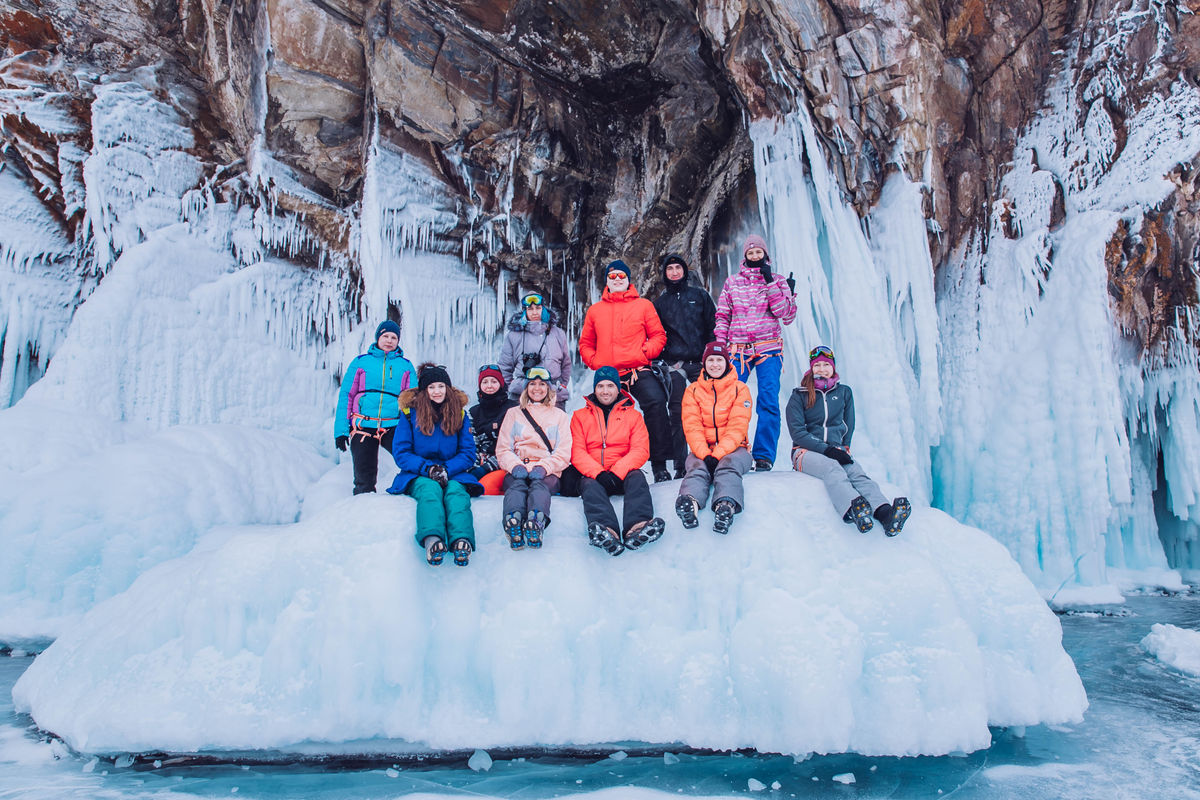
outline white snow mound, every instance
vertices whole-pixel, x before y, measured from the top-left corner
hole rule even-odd
[[[1168,624],[1157,623],[1152,625],[1151,632],[1140,641],[1143,649],[1168,666],[1191,675],[1200,676],[1200,631],[1182,628]]]
[[[940,754],[989,746],[989,726],[1077,722],[1088,703],[1073,664],[1061,646],[1061,625],[1002,545],[936,510],[917,507],[903,536],[862,535],[842,522],[819,482],[791,472],[747,476],[747,508],[724,538],[711,532],[708,510],[698,531],[685,531],[670,513],[678,483],[655,486],[655,504],[669,521],[662,540],[615,559],[586,543],[580,501],[556,497],[544,548],[513,553],[502,540],[499,497],[473,501],[480,548],[467,568],[427,566],[413,537],[413,501],[383,494],[349,498],[293,525],[250,529],[149,570],[123,593],[98,605],[34,661],[13,690],[16,706],[79,751],[92,753],[287,748],[291,745],[391,739],[437,750],[640,741],[789,753]]]
[[[283,434],[235,425],[183,425],[148,434],[143,427],[124,423],[100,424],[93,429],[88,418],[56,415],[52,410],[36,411],[26,405],[0,413],[0,441],[15,429],[10,420],[38,422],[30,430],[46,431],[49,450],[31,470],[21,473],[0,468],[0,642],[11,644],[54,638],[80,619],[94,604],[127,589],[144,570],[188,552],[214,526],[289,522],[296,519],[305,490],[330,464],[309,445]],[[66,460],[66,436],[80,429],[75,457]]]

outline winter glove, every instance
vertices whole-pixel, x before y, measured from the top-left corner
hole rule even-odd
[[[827,445],[824,450],[824,455],[836,461],[843,466],[849,465],[854,463],[852,458],[846,450],[833,445]]]
[[[547,476],[547,471],[540,465],[534,467],[529,473],[529,478],[532,480],[544,480]]]
[[[796,289],[796,281],[794,277],[794,273],[790,273],[786,280],[789,290],[792,295],[795,295]]]
[[[498,461],[495,455],[485,456],[480,460],[480,465],[490,472],[499,469]]]
[[[335,446],[339,451],[346,452],[348,445],[348,437],[344,435],[335,437]]]
[[[611,471],[605,470],[596,476],[596,480],[606,491],[610,495],[622,492],[623,484],[622,480]]]
[[[714,475],[719,462],[719,460],[714,456],[710,454],[703,459],[703,461],[711,476]]]
[[[530,476],[525,464],[518,464],[513,467],[510,473],[515,479],[524,479]]]
[[[768,284],[772,283],[773,279],[773,274],[770,265],[765,258],[764,258],[760,268],[760,272],[765,282]]]
[[[434,464],[427,469],[427,476],[437,482],[443,489],[448,485],[449,477],[446,469],[444,465]]]

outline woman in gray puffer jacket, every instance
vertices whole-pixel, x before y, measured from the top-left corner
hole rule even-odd
[[[854,400],[850,387],[839,382],[832,350],[822,344],[810,351],[810,369],[804,376],[799,387],[794,389],[786,408],[786,420],[793,443],[792,460],[794,469],[822,480],[836,509],[843,512],[844,521],[855,524],[861,532],[868,532],[878,520],[888,536],[898,535],[911,512],[911,506],[907,498],[899,497],[889,503],[878,486],[851,456],[849,449],[855,426]]]
[[[542,295],[530,292],[522,298],[522,310],[512,317],[508,323],[506,337],[498,363],[507,380],[510,397],[518,399],[526,384],[525,371],[535,366],[541,366],[549,370],[558,408],[564,409],[569,398],[569,385],[572,367],[572,357],[565,333],[558,325],[558,315],[553,309],[546,307]]]

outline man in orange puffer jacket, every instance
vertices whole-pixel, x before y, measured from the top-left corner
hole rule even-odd
[[[570,426],[572,447],[571,464],[581,474],[580,489],[590,543],[615,556],[627,549],[634,550],[660,537],[665,527],[664,520],[653,516],[653,503],[645,476],[641,471],[649,452],[648,435],[643,419],[628,395],[620,391],[618,370],[610,366],[603,366],[595,373],[593,394],[586,397],[584,407],[574,412]],[[624,494],[623,526],[619,524],[609,496]]]
[[[686,528],[695,528],[698,524],[697,513],[707,500],[711,486],[713,491],[714,531],[724,534],[728,532],[734,514],[742,510],[744,499],[742,477],[752,466],[752,458],[748,448],[748,428],[752,412],[751,393],[731,366],[725,344],[712,341],[704,350],[701,376],[685,390],[681,408],[682,425],[691,453],[687,459],[687,469],[676,503],[676,511]]]
[[[614,366],[620,374],[622,385],[639,403],[649,435],[650,459],[655,481],[670,480],[665,461],[672,458],[671,433],[667,410],[667,392],[664,384],[650,368],[651,363],[662,351],[666,343],[666,333],[652,303],[639,295],[631,283],[631,271],[623,261],[617,260],[608,264],[606,286],[600,302],[593,304],[586,313],[579,340],[580,357],[589,369],[596,370],[603,366]]]

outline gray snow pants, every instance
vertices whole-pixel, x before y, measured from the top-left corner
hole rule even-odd
[[[714,474],[710,475],[704,461],[689,453],[686,460],[686,473],[680,488],[680,496],[689,496],[697,500],[701,508],[706,505],[710,487],[712,487],[713,502],[723,498],[728,498],[734,500],[738,513],[743,509],[744,495],[742,476],[751,468],[752,460],[750,452],[744,447],[740,447],[719,460]]]
[[[504,477],[502,487],[504,491],[503,514],[506,518],[509,514],[516,513],[524,520],[530,511],[540,511],[549,518],[551,496],[559,487],[559,477],[550,474],[541,479],[517,478],[510,473]]]
[[[858,462],[843,466],[833,459],[814,451],[795,447],[792,452],[793,468],[803,473],[821,479],[824,484],[836,510],[843,515],[848,511],[853,500],[861,494],[874,509],[888,501],[876,483],[868,477]]]

